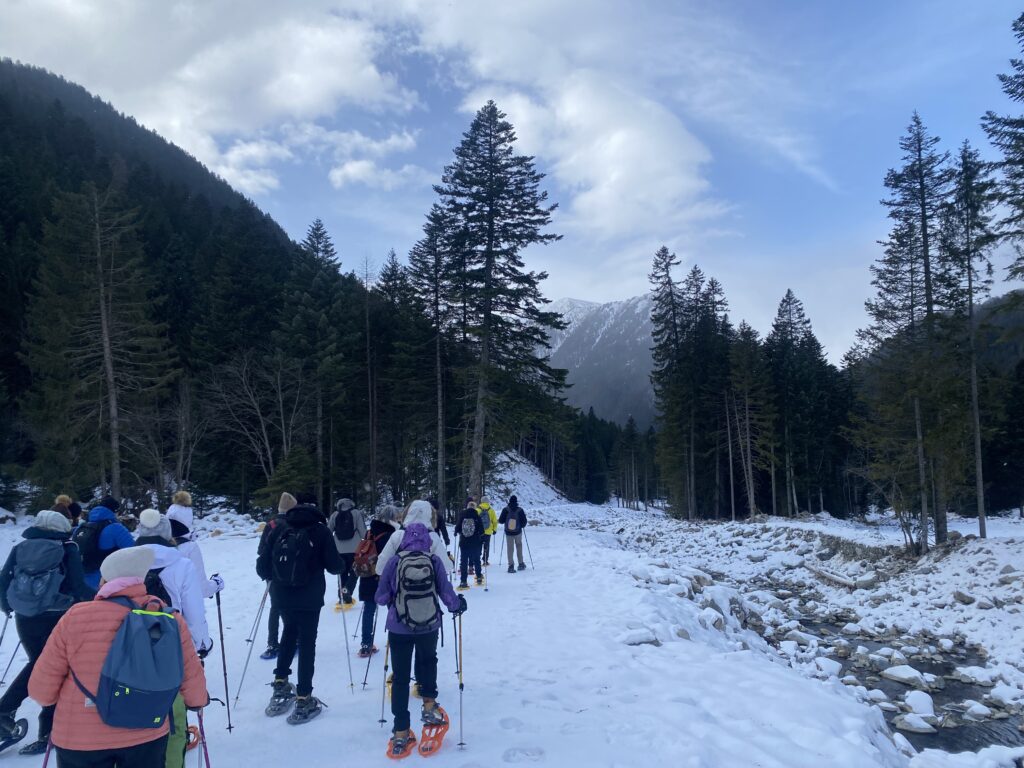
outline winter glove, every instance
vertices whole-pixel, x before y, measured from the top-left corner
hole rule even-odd
[[[225,587],[225,583],[222,577],[218,574],[213,574],[210,578],[210,582],[215,585],[215,592],[218,593],[222,591]]]
[[[201,712],[204,708],[210,704],[211,700],[208,691],[207,693],[207,700],[205,704],[198,706],[187,706],[186,709],[193,712]]]
[[[212,639],[208,639],[206,644],[198,649],[197,654],[200,660],[205,660],[209,654],[213,650],[214,644]]]
[[[460,616],[468,610],[468,605],[464,596],[459,594],[458,599],[458,608],[454,613],[453,611],[453,616]]]

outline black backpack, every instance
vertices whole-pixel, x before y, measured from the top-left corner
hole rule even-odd
[[[85,573],[97,572],[104,559],[112,550],[102,550],[99,544],[101,536],[106,527],[116,521],[107,519],[95,522],[88,522],[79,526],[72,538],[79,548]]]
[[[170,596],[160,577],[160,575],[164,569],[162,568],[148,570],[145,580],[145,586],[147,594],[159,598],[169,609],[173,604]]]
[[[337,540],[342,541],[350,541],[356,534],[356,528],[354,520],[354,510],[348,510],[343,512],[339,511],[335,516],[334,534]]]
[[[273,579],[281,584],[292,587],[303,587],[310,581],[311,576],[314,545],[308,527],[297,527],[284,523],[273,545],[272,556]]]

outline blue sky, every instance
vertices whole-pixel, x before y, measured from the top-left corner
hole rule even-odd
[[[989,153],[978,124],[984,110],[1012,111],[995,78],[1019,52],[1009,26],[1021,9],[1008,2],[830,2],[535,0],[495,3],[478,0],[350,0],[279,3],[268,0],[143,3],[137,0],[16,0],[0,5],[0,54],[50,69],[81,84],[185,148],[250,196],[299,240],[313,217],[325,219],[347,269],[381,261],[392,246],[403,256],[416,239],[436,181],[476,108],[493,97],[517,127],[523,151],[536,155],[552,200],[560,204],[554,229],[565,236],[559,244],[528,253],[528,266],[550,272],[546,295],[608,301],[643,293],[651,255],[663,242],[723,282],[735,319],[745,318],[764,333],[786,288],[797,291],[832,359],[838,361],[864,322],[863,302],[870,292],[868,269],[889,226],[879,200],[886,169],[899,161],[898,140],[915,108],[950,150],[967,138]]]

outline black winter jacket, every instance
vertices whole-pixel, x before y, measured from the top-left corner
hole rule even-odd
[[[70,541],[70,534],[31,526],[21,535],[25,540],[46,539],[62,542],[64,546],[63,572],[64,576],[60,589],[61,594],[68,595],[76,602],[91,601],[95,595],[95,591],[86,584],[84,577],[84,570],[78,546]],[[7,615],[12,612],[7,600],[7,591],[13,579],[16,562],[17,545],[12,549],[0,575],[0,607]]]
[[[334,544],[332,532],[328,528],[322,515],[313,505],[298,505],[288,512],[283,523],[276,524],[261,544],[256,566],[258,576],[265,581],[270,580],[270,592],[276,608],[281,611],[300,610],[319,610],[324,604],[326,585],[325,571],[336,575],[342,572],[344,564]],[[310,577],[305,585],[297,587],[281,583],[273,578],[273,555],[274,545],[288,527],[308,528],[314,551],[310,560],[311,570]]]
[[[396,528],[389,523],[372,520],[368,534],[376,539],[376,547],[378,553],[382,552],[390,537],[396,532]],[[359,578],[358,599],[365,602],[373,602],[379,583],[379,577],[375,575],[370,577],[363,577]]]
[[[483,531],[487,525],[475,508],[468,507],[459,513],[455,526],[455,535],[461,538],[461,544],[465,549],[483,543]],[[471,537],[466,537],[462,535],[462,524],[465,517],[471,514],[476,517],[478,523],[477,528],[477,533]]]
[[[521,507],[515,506],[516,507],[508,506],[504,508],[499,517],[498,523],[505,528],[506,535],[517,535],[527,526],[528,522],[525,513]],[[515,514],[518,518],[518,529],[514,534],[510,534],[507,530],[507,521]]]

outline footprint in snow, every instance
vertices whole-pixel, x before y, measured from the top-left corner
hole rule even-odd
[[[543,749],[539,747],[515,747],[505,751],[502,758],[504,762],[509,763],[536,762],[542,761],[545,757],[545,753]]]
[[[525,724],[519,719],[512,717],[504,718],[499,722],[500,727],[506,730],[512,730],[519,731],[523,730]]]

